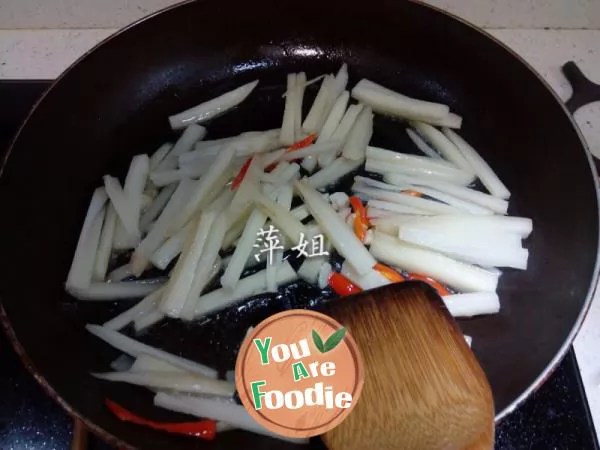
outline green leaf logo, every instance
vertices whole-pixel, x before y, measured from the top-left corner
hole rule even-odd
[[[312,331],[312,335],[313,341],[317,349],[322,353],[324,353],[324,345],[322,340],[320,336],[317,332],[317,331],[313,329]]]
[[[313,341],[318,350],[322,353],[326,353],[334,349],[343,339],[346,333],[346,329],[347,328],[343,327],[336,331],[323,343],[322,339],[317,332],[313,328],[312,335]]]

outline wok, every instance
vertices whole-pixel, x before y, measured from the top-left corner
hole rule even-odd
[[[474,350],[492,384],[498,420],[510,413],[544,380],[566,351],[586,312],[597,277],[598,223],[597,186],[584,143],[565,107],[540,77],[526,63],[493,38],[455,17],[419,3],[395,0],[376,0],[366,3],[306,0],[290,8],[280,0],[237,1],[200,1],[181,4],[139,22],[98,45],[60,77],[33,110],[13,144],[0,181],[2,255],[0,259],[2,320],[11,340],[31,372],[57,401],[112,444],[142,448],[283,449],[291,445],[238,431],[228,432],[210,444],[159,433],[119,422],[102,405],[106,396],[150,417],[176,419],[175,415],[150,408],[151,396],[144,389],[94,380],[88,372],[105,370],[118,353],[84,331],[85,323],[101,323],[127,305],[75,302],[63,288],[89,198],[105,173],[123,176],[133,154],[153,151],[160,143],[175,136],[168,126],[167,116],[256,78],[262,80],[256,92],[239,108],[209,124],[210,137],[279,126],[283,105],[282,94],[286,73],[304,70],[311,76],[336,70],[343,61],[349,63],[351,82],[366,77],[411,96],[445,103],[465,118],[462,134],[476,147],[512,191],[510,214],[532,217],[535,231],[527,243],[531,256],[527,272],[505,270],[499,286],[502,309],[499,315],[459,321],[464,333],[474,336]],[[225,370],[233,367],[236,350],[247,327],[280,310],[314,304],[320,293],[303,286],[290,288],[266,303],[263,298],[250,303],[245,314],[225,312],[207,324],[190,326],[168,321],[140,338],[144,341]],[[409,148],[402,125],[380,118],[376,119],[374,145]]]

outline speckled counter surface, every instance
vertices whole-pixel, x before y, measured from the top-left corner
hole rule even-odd
[[[53,79],[77,58],[97,43],[115,31],[111,29],[75,30],[0,30],[0,79]],[[560,70],[560,65],[569,60],[574,60],[591,79],[600,82],[600,30],[495,29],[488,31],[522,56],[541,74],[562,99],[570,96],[570,89]],[[592,416],[598,430],[600,426],[600,300],[596,294],[589,314],[575,343],[575,349]],[[576,114],[576,119],[593,154],[600,156],[600,102],[585,107]],[[522,420],[523,427],[535,433],[561,432],[560,427],[551,425],[557,423],[550,409],[544,423],[529,424],[525,415]],[[57,426],[68,418],[53,417],[53,405],[49,402],[47,408],[43,405],[41,415],[47,414],[50,427],[56,420]],[[523,448],[511,442],[511,435],[500,431],[500,439],[507,444],[504,448]],[[63,447],[32,445],[8,447],[16,450],[29,449],[63,448]],[[524,448],[584,448],[573,443],[566,445],[559,444],[549,447],[538,447],[533,444]],[[6,428],[6,417],[0,417],[0,436],[10,433]],[[19,386],[7,393],[0,385],[0,403],[5,395],[17,395]],[[555,387],[558,401],[563,390],[559,381]],[[0,348],[0,359],[5,357],[6,349]],[[28,426],[25,421],[15,426]],[[0,346],[6,345],[3,339]]]

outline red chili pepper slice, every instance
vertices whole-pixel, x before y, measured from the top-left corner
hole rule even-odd
[[[369,227],[369,222],[367,216],[367,211],[359,197],[355,196],[350,197],[350,202],[355,214],[353,226],[354,232],[357,237],[362,241],[364,241],[367,231]]]
[[[392,282],[402,282],[406,279],[398,272],[390,267],[380,263],[378,263],[372,268]]]
[[[404,190],[400,193],[407,195],[415,197],[422,197],[423,195],[422,193],[414,190]]]
[[[424,282],[428,284],[436,290],[440,296],[445,296],[450,295],[450,291],[440,283],[434,279],[421,274],[411,273],[408,276],[410,280],[419,280]]]
[[[160,422],[154,421],[140,417],[109,399],[105,399],[105,404],[110,411],[118,418],[123,421],[130,422],[155,429],[172,433],[197,437],[206,440],[213,440],[216,435],[216,422],[213,420],[204,420],[195,422],[177,423]]]
[[[232,183],[231,188],[232,191],[238,188],[239,186],[242,182],[249,168],[252,161],[252,157],[250,157],[244,164],[234,179]]]
[[[287,148],[287,152],[295,151],[313,144],[317,137],[317,133],[312,133],[306,137],[296,142],[289,147]]]
[[[347,278],[341,274],[336,272],[332,272],[329,278],[328,283],[329,285],[338,295],[343,296],[349,295],[361,292],[363,290]]]

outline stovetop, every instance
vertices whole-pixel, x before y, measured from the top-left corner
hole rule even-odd
[[[600,450],[583,388],[575,355],[572,348],[559,367],[540,389],[529,398],[527,402],[496,427],[496,450],[554,449]],[[0,332],[0,450],[61,450],[69,448],[72,435],[72,421],[64,411],[48,397],[22,365],[4,335]],[[50,82],[46,81],[0,81],[0,156],[6,148],[28,111]],[[98,440],[90,439],[89,450],[107,450],[108,446]]]

